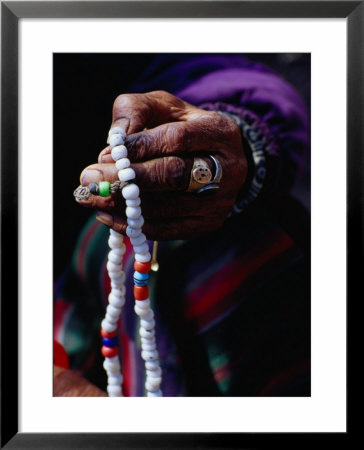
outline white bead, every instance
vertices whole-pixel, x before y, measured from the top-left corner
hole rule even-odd
[[[121,277],[115,280],[111,280],[112,293],[117,297],[124,297],[125,295],[126,290],[124,281],[125,279],[125,274],[123,273],[124,276]]]
[[[147,316],[142,318],[144,319],[142,320],[152,320],[154,318],[154,314],[153,310],[149,309],[151,310],[149,311]]]
[[[126,158],[127,156],[127,148],[123,145],[116,145],[111,151],[111,155],[114,161],[122,160]]]
[[[143,243],[143,244],[135,246],[134,247],[134,252],[140,255],[143,255],[149,252],[149,245],[147,243]]]
[[[160,368],[158,359],[153,361],[146,361],[145,364],[145,368],[148,370],[152,370],[150,371],[157,370],[159,368]]]
[[[112,293],[115,294],[116,297],[124,297],[126,291],[125,286],[120,287],[116,287],[116,286],[112,288]]]
[[[121,283],[118,283],[113,280],[118,280],[120,279],[122,275],[122,271],[121,270],[118,272],[109,272],[109,277],[113,285],[111,285],[117,289],[119,289],[121,285]]]
[[[126,216],[131,219],[138,219],[141,215],[141,210],[140,206],[127,206],[126,209]]]
[[[142,244],[146,241],[146,237],[144,233],[142,233],[138,236],[133,238],[130,238],[130,241],[134,247]]]
[[[110,250],[108,254],[108,261],[111,261],[112,263],[121,265],[122,259],[123,259],[123,255],[118,254],[115,250]]]
[[[136,175],[134,170],[130,167],[123,169],[118,171],[118,177],[120,181],[125,182],[135,179]]]
[[[140,206],[141,202],[141,200],[138,196],[138,198],[130,200],[126,200],[126,205],[129,206]]]
[[[155,392],[148,392],[147,395],[149,397],[162,397],[162,392],[163,391],[159,390]]]
[[[136,300],[135,305],[141,308],[148,309],[150,308],[150,299],[148,298],[144,300]]]
[[[110,364],[118,364],[116,365],[120,366],[119,356],[117,354],[116,356],[110,357],[105,357],[105,361]]]
[[[130,160],[128,158],[124,157],[121,157],[123,158],[117,160],[115,164],[115,166],[118,171],[130,167]]]
[[[117,327],[115,323],[111,322],[106,319],[103,319],[102,324],[101,322],[101,327],[107,332],[111,332],[115,331]]]
[[[116,308],[121,308],[124,306],[125,302],[125,297],[118,297],[114,295],[111,293],[108,298],[109,304]]]
[[[124,256],[126,249],[126,247],[124,243],[121,247],[114,248],[111,250],[109,251],[112,251],[114,255],[118,256],[122,258]]]
[[[121,396],[122,392],[121,390],[121,386],[109,385],[107,387],[107,391],[110,396]]]
[[[142,359],[147,360],[157,360],[158,358],[158,351],[156,350],[152,350],[154,351],[142,351],[141,354]]]
[[[111,279],[111,287],[114,294],[119,297],[124,297],[125,295],[126,290],[124,282],[122,282],[118,281],[122,279],[121,277],[115,280],[115,281]]]
[[[146,370],[146,374],[148,378],[161,377],[162,375],[162,371],[160,367],[156,365],[155,370]]]
[[[124,285],[126,276],[124,271],[121,270],[121,275],[117,278],[113,278],[113,282],[116,286],[116,288],[120,288]]]
[[[139,331],[140,337],[152,339],[155,337],[155,330],[147,330],[141,327],[140,326]]]
[[[130,183],[122,189],[122,193],[123,197],[127,200],[135,199],[138,198],[140,193],[139,188],[136,184],[132,183]]]
[[[118,394],[109,394],[108,396],[109,398],[116,397],[123,397],[122,393]]]
[[[135,304],[134,309],[135,313],[140,317],[143,317],[147,315],[148,314],[150,310],[143,308],[141,308],[136,305]]]
[[[118,375],[120,371],[120,365],[118,364],[112,364],[108,362],[105,360],[103,364],[103,366],[105,370],[108,374],[114,375]]]
[[[150,344],[142,344],[142,350],[145,351],[151,351],[156,350],[157,346],[156,348],[156,343],[152,343]]]
[[[108,240],[108,244],[111,249],[122,248],[123,244],[123,239],[121,239],[115,236],[110,235],[109,239]]]
[[[121,272],[121,266],[120,264],[116,264],[111,261],[108,261],[107,264],[107,268],[108,272]],[[120,274],[119,277],[121,276]]]
[[[139,218],[135,219],[127,218],[128,225],[133,228],[141,228],[144,224],[144,219],[142,215]]]
[[[141,327],[142,327],[146,330],[152,330],[155,326],[155,321],[154,319],[150,320],[145,320],[141,319],[140,323]]]
[[[115,281],[113,280],[118,280],[122,276],[122,272],[121,269],[117,272],[110,272],[108,273],[110,278],[113,283]],[[119,286],[120,285],[115,286],[118,288]]]
[[[114,134],[120,134],[124,140],[126,137],[126,133],[124,129],[120,127],[116,126],[117,127],[113,127],[109,130],[108,137],[112,136]]]
[[[113,290],[109,293],[108,298],[109,303],[116,302],[120,301],[124,296],[125,295],[120,295],[120,294],[115,292],[115,290]]]
[[[148,339],[148,338],[141,337],[141,344],[143,345],[147,345],[156,344],[155,336],[153,337]]]
[[[113,385],[120,386],[122,384],[123,380],[123,376],[120,374],[116,374],[114,375],[108,376],[108,385]]]
[[[111,317],[117,320],[118,320],[119,317],[121,313],[121,308],[117,308],[110,304],[107,307],[106,315]]]
[[[150,252],[148,252],[144,254],[136,253],[135,254],[135,260],[139,262],[149,262],[151,260],[151,256]]]
[[[153,392],[159,389],[162,379],[161,377],[157,377],[153,378],[147,378],[147,380],[145,384],[145,387],[148,391]]]
[[[120,370],[120,365],[116,364],[107,363],[105,360],[103,365],[104,367],[104,368],[108,375],[109,377],[110,375],[114,376],[119,374],[121,369]]]
[[[154,314],[152,310],[149,308],[150,309],[145,309],[141,308],[145,314],[143,314],[143,320],[144,320],[148,321],[153,319],[154,318]]]
[[[106,312],[105,317],[105,319],[109,321],[110,323],[114,323],[116,325],[119,319],[119,316],[116,316],[118,317],[112,315],[108,312]]]
[[[111,228],[110,229],[110,235],[112,235],[121,239],[123,239],[123,235],[120,233]]]
[[[124,144],[124,139],[122,135],[120,134],[116,134],[116,133],[109,136],[109,143],[110,147],[120,146],[120,145]]]
[[[133,228],[129,226],[128,226],[126,230],[126,233],[129,238],[134,237],[134,238],[140,235],[141,233],[141,228]]]
[[[114,253],[116,253],[118,255],[123,256],[125,254],[126,248],[125,244],[123,243],[124,244],[120,247],[113,249],[112,249]]]

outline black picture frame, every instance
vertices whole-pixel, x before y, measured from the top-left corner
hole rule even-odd
[[[17,290],[19,281],[17,272],[19,247],[18,238],[18,60],[19,45],[18,36],[19,18],[135,18],[345,18],[347,22],[347,235],[347,301],[359,292],[359,274],[363,272],[363,206],[362,154],[364,138],[364,1],[192,1],[138,1],[94,2],[1,1],[1,8],[1,323],[1,448],[17,449],[34,448],[40,449],[153,448],[228,448],[271,447],[282,437],[279,433],[256,434],[252,433],[134,433],[18,433],[18,356],[15,338],[18,334],[18,325],[13,321],[9,322],[8,317],[18,317]],[[309,437],[309,433],[301,435],[292,434],[285,435],[286,444],[304,445]],[[347,433],[338,433],[335,437],[338,443],[349,436],[349,410]],[[315,434],[316,442],[328,438],[326,434]],[[12,335],[11,346],[8,338]]]

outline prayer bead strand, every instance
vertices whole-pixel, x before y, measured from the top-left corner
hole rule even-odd
[[[134,283],[135,311],[140,320],[141,356],[145,360],[146,378],[145,387],[148,397],[163,396],[160,388],[162,377],[155,337],[155,326],[154,313],[150,306],[148,283],[151,266],[151,256],[146,237],[142,231],[144,221],[140,205],[140,193],[139,188],[133,181],[135,177],[135,172],[130,166],[130,162],[127,156],[127,150],[124,144],[126,135],[125,131],[117,126],[109,131],[108,142],[111,148],[111,155],[114,160],[120,182],[129,183],[120,190],[126,202],[126,213],[128,226],[126,231],[134,250],[135,256],[134,271]],[[102,353],[105,358],[104,365],[108,379],[107,391],[109,396],[122,396],[122,377],[118,353],[117,340],[117,325],[125,299],[125,274],[122,269],[122,261],[125,250],[125,246],[122,235],[111,229],[108,242],[110,249],[108,256],[107,268],[112,288],[108,298],[109,302],[106,310],[106,314],[101,326],[102,344]],[[105,195],[111,191],[107,185],[98,186],[92,188]]]

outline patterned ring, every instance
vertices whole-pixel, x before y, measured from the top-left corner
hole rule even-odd
[[[210,169],[207,163],[201,158],[195,156],[193,166],[191,170],[190,180],[189,185],[186,192],[198,192],[201,188],[205,186],[210,182],[212,178],[212,174]]]

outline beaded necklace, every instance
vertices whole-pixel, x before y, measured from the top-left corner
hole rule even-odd
[[[154,313],[150,305],[148,285],[149,273],[151,269],[151,256],[145,235],[142,231],[144,219],[141,213],[139,190],[138,186],[132,181],[135,177],[135,172],[130,166],[130,161],[127,157],[127,149],[125,145],[126,132],[121,128],[115,127],[110,130],[108,142],[111,148],[111,154],[118,172],[119,181],[118,185],[126,202],[127,229],[126,233],[130,240],[135,254],[134,273],[134,291],[135,305],[134,309],[140,320],[141,356],[145,362],[146,376],[145,386],[148,397],[163,396],[160,387],[162,379],[162,373],[159,363],[159,357],[156,345]],[[107,375],[107,390],[109,397],[122,397],[122,384],[123,380],[119,358],[119,351],[117,343],[117,324],[123,307],[125,303],[125,273],[122,267],[122,260],[126,249],[123,240],[123,235],[111,229],[108,241],[110,249],[108,256],[107,268],[111,283],[111,291],[108,297],[108,304],[105,317],[101,324],[102,347],[101,352],[105,359],[103,365]],[[110,182],[100,182],[98,186],[98,194],[104,196],[110,195]]]

